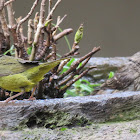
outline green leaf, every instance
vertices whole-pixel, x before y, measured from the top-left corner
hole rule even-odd
[[[92,84],[89,86],[94,88],[95,87],[101,86],[101,84]]]
[[[14,46],[13,44],[10,49],[5,52],[4,55],[7,55],[5,54],[10,53],[12,55],[14,55],[15,54],[14,49],[15,51]]]
[[[108,79],[112,78],[114,76],[114,72],[111,71],[109,74],[109,78]]]
[[[91,93],[91,91],[92,93],[94,89],[85,84],[81,84],[80,86],[82,91],[86,91]]]
[[[62,70],[61,73],[62,74],[68,70],[69,68],[69,67],[65,65]]]
[[[81,82],[89,84],[91,83],[89,81],[85,79],[81,79]]]
[[[27,50],[27,54],[30,55],[32,50],[32,47],[28,47]]]
[[[80,79],[78,80],[74,83],[74,87],[78,87],[76,88],[80,87],[81,83]]]
[[[64,127],[63,126],[60,130],[60,131],[64,131],[68,129]]]
[[[70,89],[72,90],[67,90],[64,96],[64,97],[68,97],[69,96],[73,97],[77,96],[75,89]]]
[[[82,61],[78,66],[79,69],[82,65]]]
[[[75,60],[75,58],[71,58],[71,59],[67,64],[68,67],[70,67]]]

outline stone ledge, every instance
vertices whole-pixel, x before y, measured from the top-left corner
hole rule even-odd
[[[36,100],[34,101],[20,101],[10,102],[6,104],[2,102],[0,102],[0,128],[1,130],[6,129],[17,129],[29,127],[29,128],[40,127],[51,128],[55,127],[66,126],[83,125],[90,122],[96,122],[117,121],[130,120],[139,119],[140,117],[140,92],[134,92],[126,91],[128,92],[123,92],[112,94],[97,95],[93,96],[77,97],[71,97],[59,99]]]

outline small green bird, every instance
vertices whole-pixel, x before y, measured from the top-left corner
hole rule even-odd
[[[75,35],[74,42],[76,44],[78,44],[81,40],[83,37],[83,24],[81,24],[77,31]]]
[[[4,55],[5,56],[0,56],[0,87],[2,87],[4,89],[15,92],[22,92],[22,95],[24,92],[28,92],[37,85],[37,83],[43,79],[45,74],[51,70],[53,68],[59,64],[62,60],[68,59],[70,58],[64,58],[59,60],[51,61],[53,62],[40,63],[36,61],[31,61],[25,60],[18,58],[13,57]]]

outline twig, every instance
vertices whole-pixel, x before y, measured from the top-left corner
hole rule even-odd
[[[69,52],[63,55],[62,58],[65,57],[71,56],[75,54],[79,49],[80,48],[77,44],[77,46],[74,46],[76,47]]]
[[[58,16],[56,25],[55,26],[53,30],[52,36],[56,35],[57,30],[59,26],[63,21],[67,15],[64,15],[63,18],[60,19],[60,16]]]
[[[73,32],[73,29],[69,28],[70,29],[66,29],[61,32],[53,37],[53,40],[56,41],[65,36],[66,35],[67,35]]]
[[[2,11],[4,7],[5,0],[1,0],[0,3],[0,11]]]
[[[34,33],[36,33],[37,27],[39,20],[39,13],[37,11],[34,18]]]
[[[84,71],[74,79],[69,82],[62,88],[61,88],[59,92],[62,93],[64,93],[66,90],[68,88],[74,83],[86,74],[88,73],[88,71],[96,67],[91,67],[89,68]]]
[[[32,19],[29,19],[28,24],[28,36],[27,34],[28,40],[28,44],[31,45],[32,43],[32,30],[31,26],[32,22]]]
[[[52,60],[56,60],[56,44],[54,43],[52,43],[52,50],[53,56]]]
[[[6,39],[6,42],[5,40],[7,47],[7,49],[10,49],[10,34],[8,29],[7,22],[5,16],[5,10],[3,9],[3,5],[4,5],[3,1],[1,1],[0,6],[0,19],[1,25],[3,32],[4,35]]]
[[[91,56],[85,60],[82,64],[83,65],[78,68],[78,70],[77,68],[75,72],[74,70],[72,74],[70,74],[70,76],[61,82],[59,83],[58,87],[62,86],[72,79],[73,79],[74,76],[79,74],[80,72],[90,59],[91,57]],[[94,66],[92,67],[96,68],[96,66]]]
[[[19,43],[18,42],[16,30],[15,17],[14,18],[13,4],[11,3],[10,2],[7,6],[8,19],[9,23],[9,28],[12,34],[13,42],[15,44]],[[15,49],[15,57],[18,57],[18,52],[16,48]]]
[[[61,1],[62,0],[58,0],[55,4],[54,6],[49,13],[46,19],[46,21],[48,21],[57,7]]]
[[[15,21],[14,14],[13,7],[12,3],[10,3],[7,5],[8,19],[9,23],[9,27],[10,29],[15,27],[16,25],[15,26]]]
[[[65,60],[63,60],[59,65],[58,69],[57,70],[57,74],[62,70],[64,66],[69,60],[67,59]]]
[[[16,0],[10,0],[6,2],[5,1],[4,6],[6,6],[11,3],[15,1]]]
[[[4,9],[2,10],[0,10],[0,20],[4,34],[5,38],[6,37],[10,36],[7,24],[5,16],[5,12]]]
[[[38,43],[39,37],[41,30],[44,26],[43,24],[44,22],[45,6],[45,4],[46,0],[42,0],[40,10],[39,22],[37,28],[34,38],[34,40],[31,54],[30,59],[30,61],[33,61],[35,57],[36,49],[36,44]]]
[[[84,56],[82,57],[71,65],[71,68],[58,77],[58,80],[64,79],[62,78],[64,77],[70,73],[71,72],[75,70],[81,62],[94,54],[101,49],[99,48],[101,47],[94,47],[93,50]]]
[[[53,56],[53,52],[52,52],[48,54],[47,57],[44,58],[44,61],[46,61],[52,57]],[[37,60],[38,60],[38,59],[37,58]]]
[[[22,24],[31,16],[33,12],[39,1],[40,0],[36,0],[33,4],[33,6],[31,8],[30,12],[21,20],[20,21],[17,26],[16,32],[18,33],[19,31],[19,29],[21,25]]]
[[[49,0],[48,11],[48,13],[50,13],[52,5],[52,0]]]

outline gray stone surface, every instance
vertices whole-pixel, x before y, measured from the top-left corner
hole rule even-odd
[[[119,69],[121,67],[128,62],[128,58],[130,57],[114,57],[110,58],[98,57],[94,57],[90,59],[88,63],[85,67],[86,68],[92,66],[97,66],[97,68],[95,68],[91,70],[90,70],[88,74],[93,78],[93,80],[97,81],[102,79],[106,79],[108,77],[108,73],[111,71],[115,71]]]
[[[12,131],[8,130],[0,131],[0,140],[139,140],[140,138],[140,120],[133,120],[135,121],[124,122],[114,123],[94,124],[83,127],[75,127],[71,128],[63,127],[52,129],[41,128],[29,129],[27,128],[22,130]]]
[[[14,129],[27,128],[27,127],[31,128],[38,127],[53,128],[63,126],[68,126],[83,125],[87,123],[94,122],[118,121],[127,120],[140,119],[140,92],[131,92],[126,92],[112,94],[108,94],[91,96],[79,97],[72,97],[61,99],[49,99],[45,100],[25,101],[17,101],[6,103],[0,102],[0,129]]]

